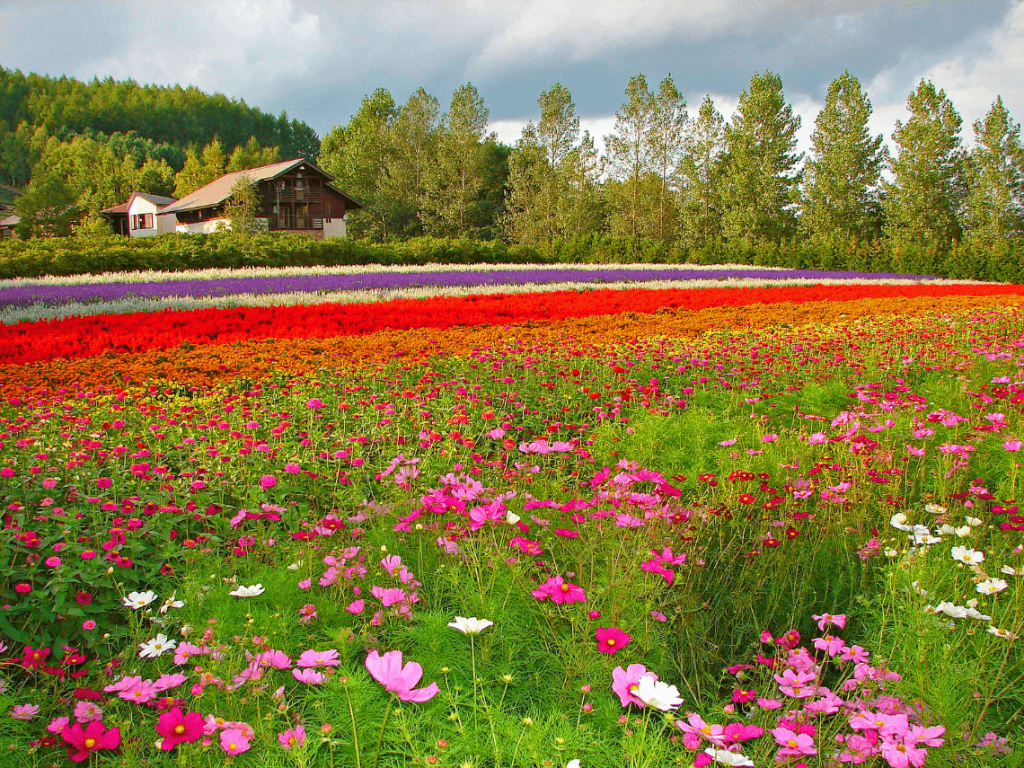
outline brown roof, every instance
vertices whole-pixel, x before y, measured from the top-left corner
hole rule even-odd
[[[331,176],[303,158],[298,158],[256,168],[229,173],[186,196],[159,212],[158,215],[163,215],[215,207],[223,203],[230,197],[232,188],[241,176],[246,176],[254,183],[273,179],[301,165],[310,168],[324,176],[329,182],[334,180]],[[350,203],[352,208],[363,208],[362,204],[332,185],[327,184],[336,192],[345,198],[346,203]]]
[[[176,198],[160,196],[146,193],[133,192],[125,203],[109,208],[100,211],[101,214],[126,214],[132,202],[137,198],[141,198],[159,207],[167,206],[176,202]]]

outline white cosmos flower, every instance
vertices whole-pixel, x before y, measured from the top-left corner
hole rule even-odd
[[[177,644],[175,640],[170,639],[165,635],[161,633],[154,638],[144,643],[140,644],[140,651],[139,656],[142,658],[156,658],[160,656],[168,650],[173,650]]]
[[[1015,568],[1009,565],[1004,565],[1001,570],[1002,573],[1007,575],[1016,576],[1024,575],[1024,569]]]
[[[948,508],[938,504],[930,503],[925,505],[925,509],[927,513],[940,515],[946,513]]]
[[[976,585],[976,590],[979,594],[988,595],[999,593],[1007,588],[1008,584],[1005,580],[997,578],[990,578],[981,582]]]
[[[973,532],[972,526],[965,525],[955,529],[956,535],[961,538],[965,538],[971,536]]]
[[[166,614],[170,608],[179,608],[184,607],[185,603],[182,601],[176,599],[176,593],[165,600],[159,610],[160,614]]]
[[[652,675],[644,675],[639,678],[634,695],[642,701],[645,705],[661,711],[666,711],[677,708],[683,701],[677,688],[655,679]]]
[[[241,598],[246,598],[258,596],[264,593],[265,589],[261,583],[249,586],[241,586],[229,593],[229,595]]]
[[[581,763],[579,759],[573,759],[568,762],[565,768],[581,768]]]
[[[449,623],[448,626],[461,632],[468,635],[475,635],[479,634],[485,629],[493,625],[493,621],[472,617],[466,618],[457,616],[454,621]]]
[[[966,516],[965,519],[966,524],[974,527],[978,527],[982,526],[983,522],[981,519],[974,517],[970,516]]]
[[[984,553],[969,547],[954,546],[951,550],[951,555],[954,560],[969,565],[975,565],[984,562],[985,558]]]
[[[149,591],[142,592],[132,591],[123,600],[124,605],[133,609],[138,610],[151,604],[157,597],[156,593]]]
[[[754,764],[750,758],[742,754],[712,747],[709,747],[704,751],[718,763],[723,765],[740,767],[745,768],[753,768]]]
[[[908,520],[907,516],[903,513],[897,513],[890,518],[890,525],[893,527],[903,531],[910,532],[914,529],[907,524]]]
[[[987,631],[991,634],[1004,639],[1014,640],[1018,639],[1018,635],[1005,629],[995,627],[990,625]]]
[[[506,513],[506,522],[511,525],[514,525],[521,521],[521,517],[520,516],[510,511]]]

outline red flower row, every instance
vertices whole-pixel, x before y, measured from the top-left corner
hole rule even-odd
[[[532,320],[556,320],[630,312],[650,314],[664,308],[687,310],[744,305],[912,297],[1024,295],[1024,286],[1002,285],[858,285],[745,288],[569,291],[504,295],[500,294],[454,298],[406,299],[370,304],[322,304],[307,306],[182,310],[122,315],[100,315],[0,326],[0,364],[21,364],[52,359],[90,357],[110,351],[137,352],[158,348],[170,348],[186,342],[197,345],[220,344],[257,339],[320,338],[371,333],[386,329],[445,328],[479,325],[503,325]]]

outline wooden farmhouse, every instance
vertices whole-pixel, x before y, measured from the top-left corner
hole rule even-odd
[[[318,239],[346,236],[346,213],[362,208],[361,204],[335,186],[333,177],[302,157],[261,167],[227,174],[158,211],[155,217],[174,223],[173,231],[181,233],[208,233],[231,227],[223,210],[237,181],[245,175],[256,188],[261,210],[257,214],[259,222],[270,231],[291,231],[309,234]]]

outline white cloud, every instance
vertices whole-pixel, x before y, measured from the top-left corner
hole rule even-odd
[[[290,0],[221,0],[217,4],[192,0],[172,7],[146,3],[125,10],[123,20],[135,33],[124,49],[77,64],[79,77],[90,78],[99,72],[121,79],[130,77],[143,82],[170,83],[190,85],[235,96],[244,93],[262,95],[303,80],[317,60],[316,53],[327,46],[316,15],[297,11]]]

